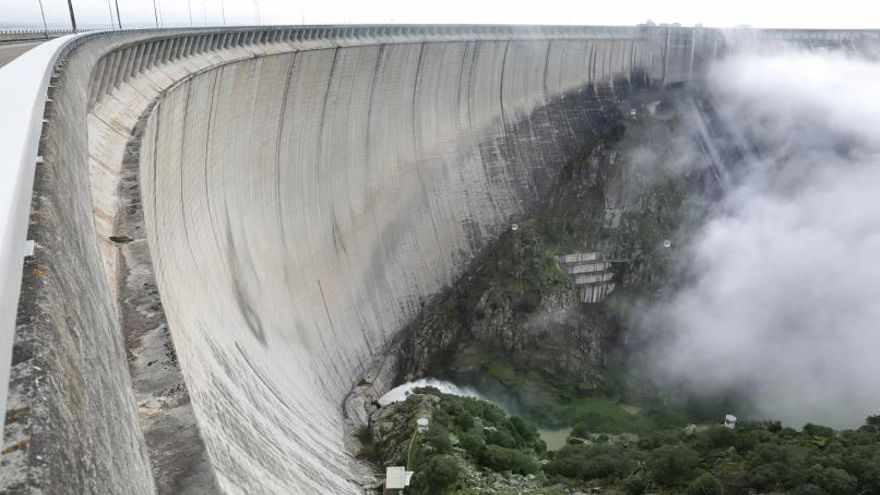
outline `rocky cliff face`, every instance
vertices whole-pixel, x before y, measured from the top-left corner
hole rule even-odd
[[[563,169],[560,177],[524,222],[510,227],[472,269],[426,308],[409,330],[402,347],[401,371],[404,380],[432,374],[475,385],[489,394],[515,394],[515,409],[550,400],[560,387],[588,393],[617,388],[614,371],[625,347],[627,308],[633,297],[658,297],[667,285],[674,252],[706,207],[706,168],[699,165],[700,156],[689,153],[688,136],[678,133],[682,116],[674,99],[652,101],[648,99],[630,103],[636,113],[625,107],[617,126],[584,148],[576,159]],[[598,296],[585,297],[586,291],[599,291]]]

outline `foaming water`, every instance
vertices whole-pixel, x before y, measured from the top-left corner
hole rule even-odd
[[[430,378],[426,378],[402,384],[390,390],[378,400],[379,405],[383,407],[393,403],[405,401],[407,396],[411,394],[413,389],[424,387],[433,387],[439,389],[441,392],[453,395],[476,398],[477,399],[488,400],[472,388],[465,386],[459,386],[447,381]]]

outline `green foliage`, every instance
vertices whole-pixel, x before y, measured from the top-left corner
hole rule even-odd
[[[482,428],[476,427],[478,428],[471,428],[459,436],[459,446],[472,456],[475,456],[481,447],[485,445],[486,442],[485,437],[482,432]]]
[[[517,416],[509,417],[499,408],[490,403],[475,399],[444,394],[435,388],[426,387],[413,390],[415,394],[434,395],[440,399],[432,410],[428,431],[416,439],[416,466],[427,466],[438,458],[458,453],[473,462],[494,471],[510,471],[522,474],[536,473],[539,468],[535,454],[543,445],[533,424]],[[457,444],[452,439],[458,438]]]
[[[750,485],[760,490],[785,489],[792,489],[805,482],[807,452],[805,447],[801,445],[784,445],[776,443],[760,444],[746,456],[747,462],[753,466],[749,477]]]
[[[811,472],[810,481],[821,488],[827,493],[832,494],[854,494],[857,486],[857,481],[854,476],[842,469],[833,467],[813,466]]]
[[[793,495],[827,495],[820,487],[812,484],[805,484],[807,485],[802,485],[795,490],[794,489]]]
[[[664,486],[671,487],[683,485],[691,479],[695,469],[699,466],[700,460],[698,453],[688,445],[664,445],[653,450],[648,458],[647,467],[654,481]]]
[[[417,470],[413,477],[412,488],[412,494],[438,495],[448,493],[456,486],[461,476],[461,471],[455,459],[448,455],[433,456]]]
[[[734,494],[778,492],[805,495],[850,495],[880,493],[880,429],[875,416],[858,429],[838,431],[822,426],[808,424],[801,432],[775,422],[740,422],[735,430],[714,426],[685,430],[681,428],[649,430],[636,439],[607,434],[603,444],[586,423],[573,430],[574,436],[588,436],[594,443],[590,445],[567,445],[555,453],[540,454],[546,459],[543,469],[550,483],[575,488],[599,485],[630,495],[649,493]],[[429,388],[416,391],[440,397],[433,405],[429,431],[416,437],[414,463],[417,474],[413,493],[437,494],[455,490],[462,477],[460,463],[470,462],[480,469],[506,473],[533,474],[538,472],[541,441],[534,425],[520,417],[510,417],[494,405],[474,399],[452,396]],[[602,399],[593,404],[595,412],[620,407],[613,401]],[[367,430],[358,433],[363,442],[373,442]],[[414,423],[416,408],[410,411]]]
[[[622,484],[623,491],[627,495],[642,495],[647,491],[650,485],[650,478],[644,473],[636,473],[625,478]]]
[[[829,427],[808,423],[803,427],[803,432],[814,437],[827,438],[832,438],[835,434],[833,429]]]
[[[724,489],[722,485],[716,477],[708,473],[705,473],[689,484],[686,494],[689,495],[723,495]]]
[[[620,450],[610,448],[604,445],[568,445],[559,450],[552,460],[543,468],[547,474],[586,480],[609,478],[618,476],[627,470],[628,463]]]
[[[626,411],[616,400],[602,396],[589,395],[572,398],[559,403],[545,406],[542,410],[540,416],[548,426],[559,427],[574,425],[579,437],[584,437],[590,433],[615,433],[647,431],[653,429],[652,421],[640,416],[635,416]]]
[[[476,458],[480,464],[495,471],[509,471],[520,474],[532,474],[537,472],[539,468],[534,456],[520,450],[502,447],[497,445],[487,445],[480,450]]]
[[[836,432],[825,427],[811,426],[800,432],[782,426],[776,422],[743,422],[734,430],[713,426],[686,433],[679,429],[650,432],[634,442],[566,446],[554,455],[543,470],[554,479],[563,478],[578,480],[600,479],[625,493],[637,495],[646,492],[653,484],[671,492],[682,493],[689,486],[689,493],[718,493],[719,485],[727,493],[766,492],[839,494],[880,493],[880,432],[868,423],[859,429]],[[582,428],[572,434],[591,433]]]
[[[424,435],[423,440],[424,444],[430,447],[435,454],[444,454],[449,453],[452,449],[452,443],[450,439],[450,433],[443,425],[436,423],[431,423],[428,430]]]

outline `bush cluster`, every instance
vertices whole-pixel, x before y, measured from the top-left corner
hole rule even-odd
[[[416,473],[412,493],[430,495],[449,493],[463,487],[463,462],[501,473],[536,474],[542,471],[550,484],[562,483],[568,486],[593,486],[597,483],[628,495],[651,493],[701,495],[744,495],[750,493],[790,493],[800,495],[850,495],[880,493],[880,416],[871,416],[859,429],[838,431],[819,425],[806,425],[800,432],[776,422],[742,422],[733,430],[720,426],[692,429],[672,428],[646,432],[636,441],[610,436],[594,437],[592,444],[579,443],[567,445],[557,452],[547,452],[533,425],[519,417],[508,417],[501,409],[487,402],[443,394],[436,389],[426,388],[416,392],[441,397],[433,409],[429,430],[419,438],[413,458]],[[581,428],[573,437],[585,436],[591,431]]]
[[[653,492],[699,495],[763,493],[777,492],[805,495],[848,495],[880,493],[880,416],[871,416],[859,429],[838,431],[820,425],[807,425],[800,431],[783,427],[777,422],[743,423],[733,430],[718,426],[688,433],[681,429],[657,431],[642,437],[638,442],[616,445],[570,445],[560,450],[543,469],[549,476],[574,480],[600,480],[630,495]]]
[[[412,490],[414,494],[434,495],[454,491],[461,481],[461,469],[455,456],[492,471],[522,474],[533,474],[541,471],[536,454],[545,451],[545,444],[540,440],[535,426],[520,417],[510,417],[502,410],[493,404],[475,399],[444,394],[431,386],[414,390],[414,394],[426,394],[438,396],[440,400],[433,408],[428,430],[417,440],[413,460],[414,476]]]

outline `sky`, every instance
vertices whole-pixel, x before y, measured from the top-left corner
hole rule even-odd
[[[810,2],[787,0],[742,0],[722,2],[701,0],[620,0],[611,2],[590,0],[573,1],[559,0],[543,0],[539,2],[444,0],[440,2],[422,2],[407,0],[156,0],[157,10],[155,15],[152,0],[72,0],[78,24],[82,26],[108,26],[115,16],[109,4],[118,1],[123,27],[155,26],[157,14],[162,24],[168,26],[190,25],[215,25],[228,24],[424,23],[632,25],[652,20],[657,23],[679,23],[684,26],[730,27],[742,25],[757,27],[808,28],[880,28],[880,8],[865,0],[838,0],[834,2]],[[39,0],[0,0],[0,26],[42,25]],[[48,23],[52,26],[70,26],[66,0],[42,0]]]

